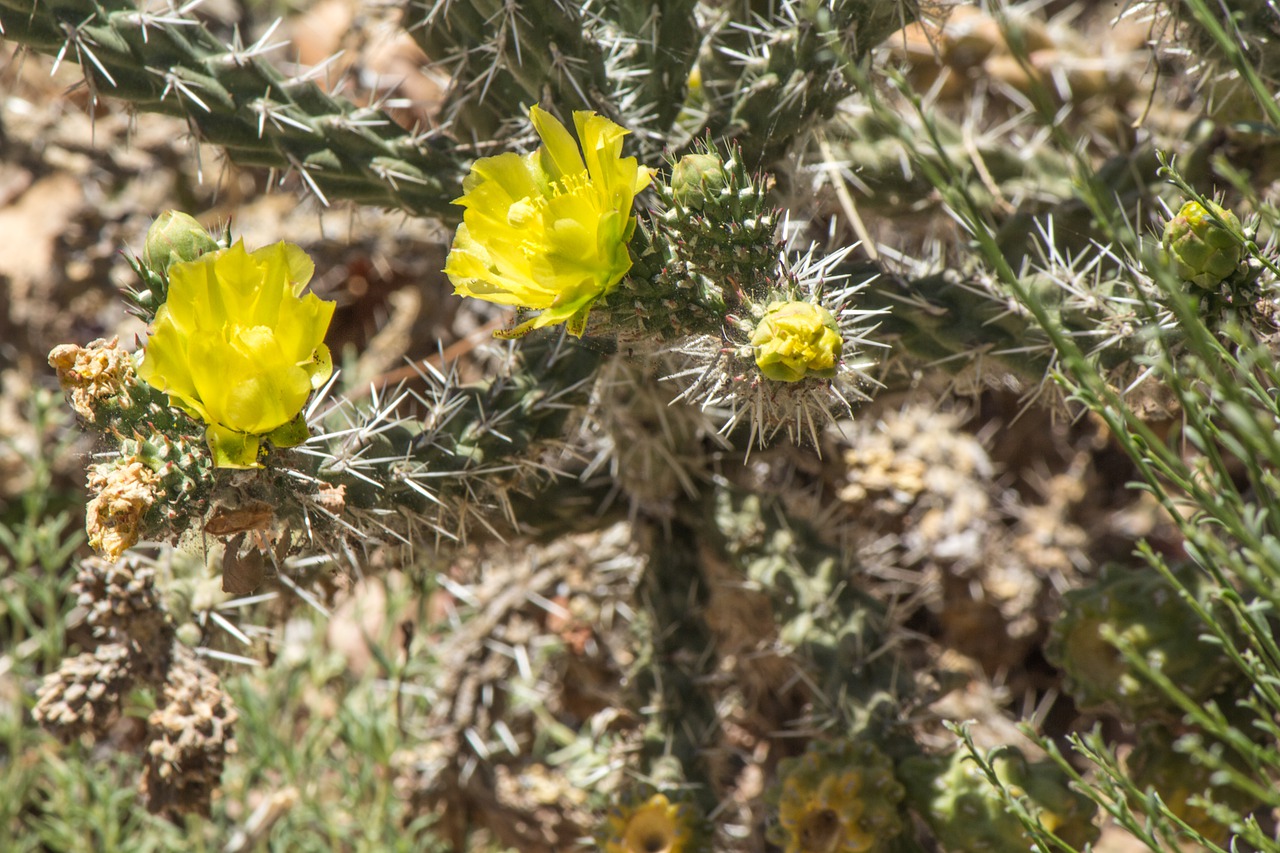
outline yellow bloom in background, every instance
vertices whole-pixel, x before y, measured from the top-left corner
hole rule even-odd
[[[332,373],[331,355],[323,340],[336,305],[313,294],[301,295],[315,268],[301,248],[283,242],[248,253],[239,241],[233,247],[170,266],[167,302],[158,310],[137,375],[169,396],[172,403],[207,424],[206,437],[217,467],[258,468],[258,450],[263,436],[282,447],[297,445],[308,437],[300,412],[313,389],[322,385]]]
[[[772,302],[753,332],[751,339],[757,365],[768,379],[793,383],[808,377],[830,378],[835,376],[843,347],[843,342],[836,320],[830,312],[822,306],[803,301]]]
[[[635,803],[624,803],[610,811],[600,841],[603,853],[691,853],[695,834],[683,806],[671,802],[664,794],[654,793],[646,799]]]
[[[885,849],[889,841],[903,830],[903,824],[897,808],[905,792],[894,776],[894,763],[869,742],[813,742],[802,756],[782,761],[778,766],[779,788],[770,794],[777,797],[777,821],[769,829],[769,839],[784,848],[786,853],[871,853]]]
[[[534,105],[529,114],[543,145],[526,156],[509,153],[477,160],[464,182],[464,195],[455,202],[466,209],[444,269],[458,294],[542,312],[503,336],[519,336],[533,329],[565,322],[571,335],[582,336],[592,302],[614,288],[633,264],[627,248],[636,224],[631,212],[634,196],[650,183],[652,171],[638,166],[635,158],[621,158],[622,138],[628,132],[613,122],[586,110],[573,113],[580,146],[554,117]]]

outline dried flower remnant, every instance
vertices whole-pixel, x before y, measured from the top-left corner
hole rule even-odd
[[[582,337],[592,303],[612,290],[633,265],[627,246],[636,226],[631,210],[634,196],[648,185],[653,174],[633,157],[621,158],[622,139],[627,130],[588,110],[573,113],[580,145],[553,116],[534,105],[529,115],[544,144],[526,156],[509,153],[477,160],[464,182],[464,195],[455,202],[466,209],[444,269],[459,294],[542,313],[499,336],[516,336],[553,324],[566,323],[570,334]]]
[[[56,371],[60,385],[69,394],[73,410],[90,422],[96,422],[96,408],[114,399],[123,408],[128,408],[132,402],[128,388],[135,382],[135,370],[131,354],[119,347],[119,337],[108,339],[98,339],[83,347],[71,344],[58,345],[49,353],[48,362]]]
[[[160,478],[140,460],[135,458],[122,460],[98,467],[90,475],[88,487],[96,493],[87,506],[86,515],[86,529],[91,547],[114,561],[138,541],[142,518],[158,498]]]
[[[315,267],[300,247],[283,242],[248,253],[240,241],[229,248],[169,266],[169,295],[158,311],[138,374],[147,382],[168,394],[172,403],[207,424],[206,437],[217,467],[242,468],[261,467],[257,457],[263,437],[280,447],[296,446],[307,438],[308,430],[300,414],[311,392],[322,385],[332,373],[331,354],[323,341],[336,305],[313,294],[302,295]]]

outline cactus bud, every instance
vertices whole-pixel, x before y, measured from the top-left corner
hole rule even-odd
[[[155,273],[164,274],[173,263],[192,261],[207,253],[218,249],[219,245],[193,217],[185,213],[171,210],[163,213],[154,221],[147,233],[142,258],[144,265]]]
[[[752,334],[751,344],[754,348],[756,364],[765,376],[775,381],[794,382],[810,377],[831,378],[835,376],[844,345],[836,320],[826,308],[806,301],[771,302]]]
[[[713,153],[695,153],[686,155],[676,162],[672,170],[671,189],[674,199],[683,206],[694,209],[702,209],[708,198],[717,194],[725,187],[728,178],[723,162],[719,156]]]
[[[1242,258],[1242,227],[1237,217],[1230,211],[1212,202],[1208,202],[1208,208],[1195,201],[1187,201],[1177,215],[1166,224],[1161,246],[1180,277],[1206,289],[1212,288],[1235,272]]]

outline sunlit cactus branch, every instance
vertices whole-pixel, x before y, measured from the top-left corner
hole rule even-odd
[[[53,3],[6,0],[0,7],[0,27],[4,39],[81,67],[93,96],[119,98],[142,110],[185,118],[195,138],[217,145],[237,164],[296,174],[304,187],[323,204],[343,200],[451,219],[457,215],[449,202],[457,195],[466,156],[437,131],[408,132],[377,107],[360,107],[327,94],[308,74],[288,78],[269,61],[270,52],[281,45],[265,39],[249,45],[220,42],[188,9],[149,13],[129,3],[62,0]]]

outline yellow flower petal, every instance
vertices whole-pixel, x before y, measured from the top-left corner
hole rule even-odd
[[[586,170],[577,144],[564,126],[551,114],[534,105],[530,110],[530,116],[535,129],[543,143],[541,150],[544,169],[552,180],[557,180],[565,176],[575,176]],[[575,112],[575,124],[579,114]]]
[[[465,194],[455,202],[466,209],[444,269],[459,295],[544,312],[503,335],[510,336],[557,323],[569,323],[570,334],[582,335],[592,303],[614,288],[632,266],[627,244],[635,228],[631,210],[635,193],[647,186],[652,173],[637,166],[635,159],[620,157],[625,129],[589,111],[573,115],[579,142],[552,115],[534,106],[529,115],[544,144],[525,158],[510,153],[476,161],[464,184]]]
[[[206,437],[218,467],[255,467],[261,438],[294,423],[312,390],[323,385],[332,372],[332,355],[323,342],[336,305],[303,292],[315,268],[301,248],[283,242],[248,253],[239,241],[233,247],[171,266],[168,301],[158,310],[138,375],[170,396],[171,402],[208,424]],[[296,426],[277,434],[298,443]]]

